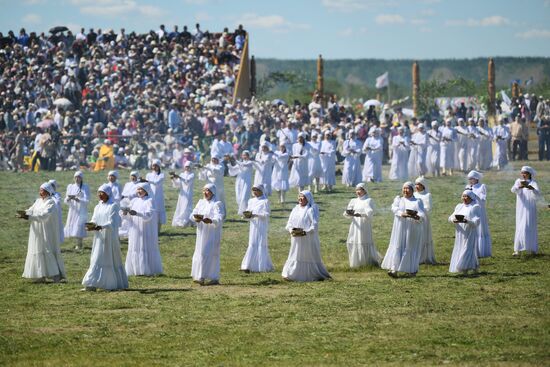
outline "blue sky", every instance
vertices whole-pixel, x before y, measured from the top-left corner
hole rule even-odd
[[[0,0],[0,30],[5,33],[11,29],[18,31],[23,25],[27,30],[44,31],[55,25],[65,25],[77,31],[81,26],[117,30],[122,27],[141,32],[157,29],[162,22],[170,30],[174,24],[193,26],[198,21],[204,29],[219,31],[225,26],[234,29],[240,22],[250,31],[251,53],[262,58],[268,57],[284,59],[314,59],[320,54],[329,59],[353,58],[414,59],[443,58],[466,58],[496,56],[550,56],[550,0],[385,0],[281,0],[275,1],[231,0],[168,0],[164,1],[116,0]]]

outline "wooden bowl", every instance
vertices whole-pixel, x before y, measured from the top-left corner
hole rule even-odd
[[[356,212],[352,209],[347,209],[346,212],[347,215],[353,216],[355,213]]]
[[[95,223],[91,222],[86,222],[88,223],[85,223],[86,230],[91,231],[95,229],[97,225]]]
[[[204,215],[198,214],[194,214],[194,218],[197,220],[202,220],[204,217]]]
[[[243,214],[244,217],[247,218],[252,218],[252,212],[250,211],[244,211]]]
[[[529,183],[527,182],[529,181],[523,180],[521,181],[520,182],[523,187],[527,187]]]
[[[456,220],[460,222],[463,222],[465,217],[464,215],[457,215],[459,214],[455,215]]]
[[[417,215],[417,211],[410,209],[406,209],[406,212],[409,216],[413,216]]]

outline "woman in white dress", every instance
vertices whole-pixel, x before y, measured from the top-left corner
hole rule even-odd
[[[375,246],[372,235],[372,224],[373,209],[372,200],[368,195],[365,183],[360,183],[355,187],[356,198],[352,199],[349,203],[346,210],[343,215],[351,220],[350,226],[347,239],[347,246],[348,250],[350,267],[355,268],[366,266],[380,266],[382,257]]]
[[[425,215],[422,201],[414,197],[414,184],[411,182],[406,182],[403,186],[402,190],[403,196],[398,196],[395,198],[391,208],[394,215],[394,221],[389,246],[381,266],[384,269],[388,270],[388,275],[392,277],[397,277],[399,272],[407,273],[410,276],[415,276],[418,271],[421,252],[421,248],[423,232],[422,221]]]
[[[308,165],[309,147],[306,143],[305,139],[307,135],[303,132],[298,134],[298,141],[292,145],[292,154],[291,159],[293,159],[293,162],[289,179],[290,186],[299,188],[300,191],[304,189],[305,186],[309,184],[309,170]]]
[[[495,153],[494,158],[493,165],[497,170],[501,170],[508,164],[507,147],[508,142],[510,138],[510,130],[506,125],[507,119],[503,117],[500,121],[500,125],[494,128]]]
[[[156,210],[154,209],[152,189],[148,183],[141,182],[137,184],[137,197],[132,200],[128,211],[124,211],[123,215],[129,217],[128,250],[126,258],[125,267],[128,276],[138,275],[151,276],[163,273],[163,269],[158,240],[158,223]]]
[[[236,176],[235,189],[236,201],[238,209],[238,215],[242,216],[244,211],[245,211],[250,197],[252,184],[252,174],[254,166],[254,162],[250,158],[250,153],[248,150],[244,150],[241,154],[241,161],[232,162],[228,167],[229,174],[232,176]]]
[[[482,177],[482,174],[476,171],[472,171],[468,173],[469,186],[468,184],[465,189],[472,190],[477,197],[476,202],[479,206],[481,211],[480,218],[480,224],[478,227],[478,231],[479,239],[477,245],[477,253],[480,258],[492,256],[492,241],[488,224],[488,219],[486,211],[486,205],[487,193],[486,186],[480,182]]]
[[[452,176],[453,170],[455,166],[455,142],[457,139],[456,134],[456,130],[452,126],[452,119],[447,119],[444,126],[441,130],[441,141],[440,146],[441,150],[440,159],[440,166],[443,175],[448,175]]]
[[[128,289],[128,279],[124,266],[122,262],[118,232],[121,221],[119,213],[119,206],[113,198],[112,188],[107,183],[98,188],[98,194],[99,202],[94,209],[91,222],[95,224],[90,266],[82,281],[86,291],[95,291],[97,288],[109,290]]]
[[[321,256],[320,243],[317,230],[319,215],[318,208],[314,201],[311,192],[306,190],[300,192],[297,205],[293,208],[286,226],[286,228],[291,235],[291,245],[289,255],[282,272],[282,277],[286,280],[303,282],[330,279],[331,277],[324,265]]]
[[[121,195],[121,199],[120,206],[121,210],[129,207],[132,199],[137,198],[137,184],[140,178],[139,171],[132,171],[130,174],[130,180],[124,186]],[[119,237],[128,237],[129,220],[128,216],[121,215],[121,224],[119,228]]]
[[[410,143],[411,149],[408,161],[408,173],[410,177],[423,176],[427,173],[426,161],[427,149],[428,137],[425,131],[424,124],[420,123],[417,127],[417,130],[411,137]]]
[[[427,148],[426,163],[427,173],[432,175],[435,177],[440,177],[440,151],[441,149],[440,144],[442,140],[442,134],[438,128],[438,121],[434,120],[431,124],[431,129],[427,133]]]
[[[114,170],[111,171],[110,170],[107,177],[108,181],[107,185],[108,184],[111,188],[112,194],[112,200],[116,202],[118,204],[120,204],[121,198],[121,191],[122,191],[119,183],[118,182],[118,178],[119,176],[118,171]]]
[[[370,136],[366,139],[362,149],[365,154],[365,159],[362,174],[362,179],[367,182],[382,182],[382,169],[383,147],[383,140],[380,135],[380,130],[373,126],[369,131]]]
[[[225,196],[224,183],[224,166],[222,165],[220,160],[221,158],[217,156],[212,156],[209,164],[205,165],[202,169],[199,175],[199,179],[206,181],[216,186],[216,199],[222,203],[222,209],[225,217],[226,200]]]
[[[430,217],[430,213],[432,209],[432,196],[428,189],[427,181],[424,177],[420,177],[415,180],[415,190],[414,196],[422,201],[425,213],[424,221],[422,221],[423,231],[423,241],[421,248],[420,264],[437,264],[435,257]]]
[[[323,174],[321,178],[320,182],[323,186],[323,189],[328,192],[332,192],[333,187],[336,183],[336,151],[335,147],[331,138],[332,135],[330,131],[325,131],[323,140],[321,143],[321,148],[320,152],[321,164],[323,170]]]
[[[83,182],[83,174],[80,170],[74,173],[74,183],[67,186],[65,202],[69,207],[67,219],[64,230],[65,238],[75,237],[77,241],[76,250],[81,250],[83,246],[83,239],[86,235],[85,224],[88,217],[87,208],[90,194],[88,185]]]
[[[152,163],[152,171],[146,174],[146,180],[150,185],[152,193],[153,206],[156,212],[156,218],[158,222],[158,233],[160,234],[162,224],[166,224],[166,211],[164,197],[164,192],[163,188],[165,177],[163,172],[161,172],[161,163],[159,159],[154,159]]]
[[[401,126],[397,128],[398,134],[392,138],[392,142],[391,147],[393,152],[389,174],[389,180],[404,180],[409,177],[408,168],[408,160],[410,148],[409,140],[404,134],[405,132],[404,127]]]
[[[49,184],[53,186],[54,192],[51,196],[56,204],[57,213],[58,215],[59,229],[60,243],[64,243],[64,230],[62,220],[63,222],[62,205],[62,200],[61,195],[57,190],[58,185],[56,180],[53,179],[48,181]]]
[[[206,184],[203,188],[203,199],[199,200],[190,217],[197,225],[197,231],[195,249],[192,261],[192,269],[191,274],[193,281],[202,285],[206,284],[211,285],[219,284],[220,274],[220,248],[223,219],[223,204],[216,197],[216,187],[212,184]]]
[[[311,140],[308,142],[310,155],[308,161],[308,167],[309,177],[311,181],[310,184],[310,189],[312,188],[315,193],[319,192],[320,179],[323,174],[320,157],[321,143],[318,139],[318,135],[317,131],[311,131]]]
[[[479,134],[479,153],[478,165],[479,169],[484,171],[490,169],[492,165],[493,159],[492,149],[493,133],[492,128],[488,127],[485,119],[481,118],[478,121],[478,125],[477,129]]]
[[[514,256],[518,256],[520,251],[524,251],[535,254],[538,252],[537,208],[536,204],[541,195],[538,184],[534,181],[535,171],[531,166],[523,166],[520,173],[521,177],[515,181],[514,185],[511,190],[517,196],[516,207],[516,225],[514,243]]]
[[[263,185],[254,185],[252,189],[253,197],[248,201],[247,212],[245,218],[250,221],[249,237],[249,241],[247,250],[241,264],[241,270],[247,273],[252,272],[268,272],[273,271],[273,266],[269,252],[268,243],[268,236],[270,209],[268,198],[263,194],[264,189]]]
[[[286,150],[286,145],[282,142],[279,147],[279,151],[274,153],[274,164],[271,181],[273,190],[278,191],[279,202],[284,205],[285,199],[285,195],[289,188],[289,172],[288,167],[289,159],[289,155]]]
[[[362,147],[361,142],[357,139],[354,131],[350,130],[348,133],[348,139],[344,141],[343,145],[342,154],[345,157],[344,162],[342,178],[342,184],[348,187],[353,187],[361,182],[361,166],[360,159]]]
[[[254,165],[255,170],[254,181],[254,185],[263,185],[265,189],[265,195],[270,197],[272,189],[272,181],[271,181],[274,159],[273,153],[271,151],[271,146],[269,142],[266,141],[260,145],[260,152],[256,154]]]
[[[465,190],[462,195],[462,203],[457,205],[453,213],[449,218],[449,222],[454,223],[456,228],[455,233],[455,240],[449,270],[449,272],[454,273],[462,272],[464,275],[470,270],[477,272],[479,265],[478,259],[476,254],[477,250],[478,234],[477,228],[480,223],[480,207],[476,203],[476,195],[470,190]]]
[[[193,222],[189,221],[189,216],[192,211],[193,205],[193,192],[195,175],[192,171],[192,164],[189,160],[184,163],[183,171],[178,175],[175,174],[171,175],[172,183],[174,188],[178,189],[178,199],[172,222],[172,226],[177,227],[186,227],[192,225]]]
[[[56,205],[51,195],[55,192],[51,184],[45,183],[40,186],[39,197],[30,208],[25,211],[20,217],[29,221],[30,225],[27,253],[23,275],[24,278],[32,279],[36,282],[45,282],[47,278],[52,278],[54,282],[58,282],[65,278],[65,271],[60,249],[59,224]]]

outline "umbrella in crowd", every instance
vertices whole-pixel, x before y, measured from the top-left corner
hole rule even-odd
[[[42,128],[44,129],[49,127],[53,125],[54,123],[54,121],[50,119],[45,119],[43,120],[37,124],[37,127]]]
[[[206,108],[207,107],[222,107],[222,102],[218,100],[212,100],[205,103]]]
[[[48,31],[53,34],[54,34],[70,30],[65,26],[57,26],[52,28]]]
[[[365,102],[363,106],[365,107],[363,108],[370,108],[368,107],[373,106],[377,107],[381,105],[381,102],[375,99],[370,99]]]
[[[275,99],[272,101],[272,105],[287,105],[287,104],[284,100],[280,99]]]
[[[227,85],[223,83],[216,83],[218,84],[214,84],[210,89],[212,91],[224,90],[227,89]]]
[[[68,107],[72,106],[72,102],[66,98],[58,98],[52,103],[56,106],[64,108],[68,108]]]

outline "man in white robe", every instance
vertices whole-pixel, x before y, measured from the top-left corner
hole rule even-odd
[[[516,205],[516,225],[514,241],[514,256],[518,256],[520,251],[524,251],[528,253],[536,254],[538,250],[537,208],[537,201],[541,195],[538,184],[534,181],[535,171],[531,166],[523,166],[520,173],[521,177],[515,181],[514,185],[511,190],[517,196]]]
[[[54,190],[51,184],[45,183],[40,186],[39,197],[32,206],[23,213],[19,214],[20,218],[28,220],[30,224],[28,247],[23,276],[25,278],[33,279],[36,282],[45,282],[47,278],[52,278],[54,282],[59,282],[65,278],[65,271],[60,249],[59,224],[56,205],[52,197]]]

